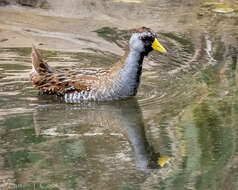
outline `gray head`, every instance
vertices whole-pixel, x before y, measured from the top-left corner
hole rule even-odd
[[[135,33],[133,33],[130,39],[130,49],[132,49],[139,52],[144,54],[145,55],[146,55],[153,50],[160,51],[158,52],[165,53],[166,51],[164,47],[158,42],[157,36],[150,28],[142,27],[138,29],[136,29]]]

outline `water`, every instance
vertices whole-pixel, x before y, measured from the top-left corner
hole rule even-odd
[[[57,6],[51,8],[49,15],[45,16],[47,10],[13,7],[1,8],[0,27],[0,103],[0,189],[51,189],[102,189],[137,190],[141,189],[152,190],[162,189],[175,190],[192,189],[211,190],[238,189],[238,163],[238,135],[237,54],[238,48],[237,13],[221,14],[212,13],[211,8],[198,3],[191,4],[186,1],[161,1],[158,6],[158,1],[139,1],[127,4],[126,1],[116,1],[116,6],[120,5],[129,16],[127,21],[112,1],[83,3],[78,7],[87,7],[85,14],[78,9],[71,9],[75,11],[67,14],[61,6],[52,0]],[[130,34],[128,23],[134,23],[134,16],[140,14],[138,24],[145,22],[158,32],[160,41],[168,51],[167,56],[153,52],[144,62],[141,86],[136,97],[128,100],[109,102],[96,102],[77,104],[65,103],[54,97],[40,96],[29,81],[28,74],[31,69],[30,48],[31,42],[37,43],[41,42],[42,54],[49,64],[58,68],[105,67],[118,60]],[[96,11],[100,24],[94,25],[95,20],[87,21]],[[24,15],[34,15],[21,20]],[[76,37],[80,38],[78,43],[73,41]],[[73,1],[66,9],[78,2]],[[79,29],[82,22],[86,27]],[[91,10],[90,6],[99,7]],[[61,27],[63,22],[68,27]],[[151,10],[155,11],[150,18]],[[96,47],[94,41],[101,46]],[[76,18],[81,19],[79,24]],[[78,47],[81,52],[75,51]],[[131,10],[131,15],[126,11]]]

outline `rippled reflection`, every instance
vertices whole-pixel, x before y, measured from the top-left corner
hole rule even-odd
[[[237,92],[238,76],[237,57],[238,53],[237,6],[233,0],[214,2],[178,0],[126,1],[63,1],[49,0],[52,6],[50,12],[46,9],[32,9],[28,7],[0,7],[0,159],[0,189],[43,189],[66,190],[71,189],[160,190],[181,190],[188,189],[211,190],[237,189],[238,143],[238,99]],[[168,50],[166,55],[152,53],[144,62],[142,80],[137,99],[108,103],[65,104],[51,97],[39,96],[29,83],[28,74],[31,68],[30,59],[31,43],[41,43],[42,54],[52,66],[68,68],[107,67],[116,61],[123,52],[131,29],[145,24],[158,32],[159,38]],[[215,5],[232,6],[233,13],[214,13]],[[166,163],[163,167],[158,167],[158,161]],[[56,48],[62,51],[47,51],[46,49],[56,50]]]
[[[88,103],[75,105],[58,102],[48,98],[41,97],[38,105],[33,114],[11,117],[2,124],[6,130],[1,136],[5,136],[2,141],[6,143],[15,136],[15,142],[12,142],[4,148],[15,147],[6,154],[3,154],[6,163],[5,170],[9,167],[9,171],[14,170],[17,176],[18,184],[26,184],[31,185],[32,182],[39,184],[45,184],[53,186],[61,181],[62,185],[68,188],[73,186],[83,188],[89,187],[103,189],[109,184],[113,184],[113,187],[121,187],[121,179],[128,184],[137,184],[142,181],[144,181],[151,171],[159,168],[158,164],[159,152],[155,153],[153,148],[148,142],[145,133],[143,117],[139,106],[136,99],[111,103]],[[11,176],[12,181],[9,181],[10,186],[14,186],[14,176]],[[106,183],[99,183],[102,179]],[[45,172],[45,175],[40,175]]]
[[[148,142],[146,138],[142,113],[136,99],[133,98],[127,101],[123,101],[111,103],[89,103],[73,105],[71,104],[59,104],[56,111],[54,106],[45,104],[38,105],[38,108],[34,114],[34,127],[37,136],[43,135],[69,137],[77,137],[81,138],[99,136],[104,139],[116,137],[116,136],[123,137],[124,140],[128,139],[129,142],[133,149],[137,169],[145,171],[158,167],[157,161],[160,153],[155,153],[152,146]],[[88,127],[81,128],[80,125],[86,121],[89,126],[101,126],[99,127],[92,128],[88,131]],[[66,133],[73,125],[77,125],[78,122],[79,127],[75,128],[71,133]],[[52,123],[49,118],[54,118]],[[85,144],[85,148],[87,149],[87,144]],[[43,122],[47,120],[47,123]],[[106,143],[103,140],[102,143]]]

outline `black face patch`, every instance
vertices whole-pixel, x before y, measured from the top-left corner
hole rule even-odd
[[[151,32],[147,32],[149,33],[146,33],[140,36],[140,38],[144,45],[145,53],[147,56],[149,52],[153,50],[152,45],[152,44],[154,41],[156,37],[156,34]]]
[[[155,38],[152,36],[144,36],[142,37],[141,38],[141,39],[145,46],[153,45],[152,44]]]
[[[153,44],[154,39],[158,36],[154,33],[150,32],[146,33],[143,33],[140,38],[143,42],[147,43],[148,42],[152,42]]]

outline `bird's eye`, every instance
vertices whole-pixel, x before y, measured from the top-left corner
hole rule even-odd
[[[140,38],[144,44],[149,46],[153,43],[154,39],[154,37],[150,36],[141,36],[141,38]]]
[[[142,36],[139,38],[143,41],[150,41],[151,40],[151,36]]]

